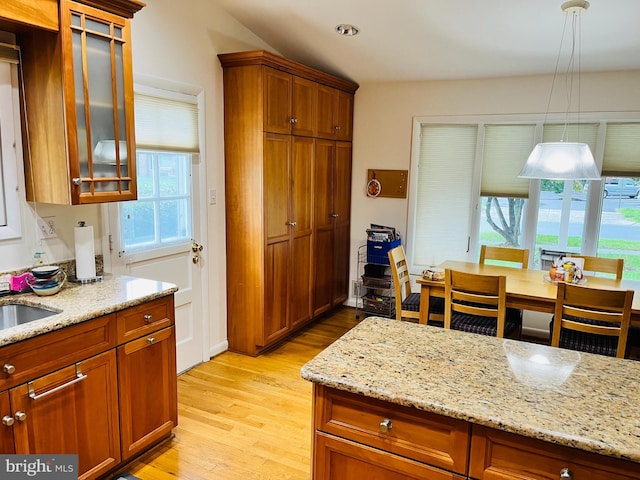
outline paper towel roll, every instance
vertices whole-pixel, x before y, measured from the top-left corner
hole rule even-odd
[[[76,263],[76,277],[80,280],[84,280],[95,279],[96,274],[93,227],[91,226],[77,226],[74,231]]]

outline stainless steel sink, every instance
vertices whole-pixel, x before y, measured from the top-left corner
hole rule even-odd
[[[0,329],[4,329],[23,324],[59,313],[57,312],[48,310],[43,308],[20,304],[6,304],[4,305],[0,305]]]

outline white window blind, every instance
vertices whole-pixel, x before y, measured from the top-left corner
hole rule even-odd
[[[485,125],[481,188],[481,195],[483,196],[527,198],[529,193],[529,179],[517,178],[535,144],[535,125]]]
[[[135,124],[136,148],[157,151],[168,150],[166,151],[199,153],[198,115],[198,107],[196,103],[135,93]]]
[[[602,176],[624,176],[635,177],[640,176],[640,123],[609,123],[607,127],[602,170]]]
[[[464,259],[468,246],[468,233],[470,222],[473,169],[478,129],[477,125],[457,125],[423,124],[421,128],[421,134],[414,234],[413,264],[423,266],[434,265],[448,259]]]
[[[598,124],[569,124],[566,126],[567,130],[566,141],[571,142],[575,142],[586,143],[590,148],[593,155],[595,156],[597,135],[598,129]],[[549,124],[544,125],[543,134],[543,142],[558,142],[562,140],[565,126],[564,124]]]

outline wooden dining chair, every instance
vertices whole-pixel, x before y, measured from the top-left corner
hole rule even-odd
[[[529,262],[529,249],[526,249],[481,245],[479,264],[485,264],[487,260],[496,261],[505,266],[527,269]],[[523,311],[520,309],[508,307],[506,313],[507,319],[516,323],[522,324],[523,316]]]
[[[444,326],[447,328],[491,336],[520,338],[522,324],[513,321],[506,318],[506,276],[486,275],[462,272],[449,269],[445,269],[445,307]]]
[[[395,299],[396,320],[409,319],[419,319],[420,313],[420,293],[412,293],[409,270],[404,249],[401,245],[389,250],[388,254],[394,283]],[[441,326],[444,319],[444,301],[442,298],[432,297],[429,300],[429,311],[427,317],[427,323],[432,323]]]
[[[499,261],[502,265],[504,261],[511,263],[504,266],[513,266],[513,264],[517,264],[518,268],[527,269],[529,262],[529,250],[517,248],[481,245],[479,264],[485,264],[487,260],[492,260]]]
[[[624,259],[620,258],[608,258],[593,256],[589,256],[574,254],[572,254],[567,257],[581,258],[584,259],[584,263],[583,272],[604,273],[615,275],[616,280],[622,279],[624,264]]]
[[[634,290],[614,290],[590,288],[561,282],[558,286],[553,320],[551,346],[623,358],[625,356]]]

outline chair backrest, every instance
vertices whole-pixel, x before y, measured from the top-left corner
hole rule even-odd
[[[484,275],[457,271],[445,268],[445,328],[451,328],[452,312],[459,312],[464,314],[496,318],[497,324],[497,337],[504,337],[506,310],[506,276]]]
[[[607,258],[591,256],[577,255],[569,255],[571,257],[584,259],[584,264],[583,271],[588,272],[598,272],[611,274],[615,275],[616,279],[622,279],[624,264],[624,259],[620,258]]]
[[[529,249],[525,249],[481,245],[479,264],[485,264],[485,260],[494,260],[506,262],[516,263],[520,264],[520,268],[527,269],[529,261]]]
[[[411,293],[410,275],[403,246],[400,245],[388,251],[388,256],[392,272],[394,285],[396,308],[396,319],[401,320],[403,315],[402,308],[402,303]],[[411,312],[408,316],[412,318],[418,318],[418,312]]]
[[[574,330],[586,333],[618,337],[617,357],[623,358],[625,354],[634,290],[623,291],[591,288],[560,282],[558,285],[551,345],[558,348],[560,341],[561,328]],[[579,318],[599,322],[595,323],[580,322]]]
[[[392,272],[394,283],[396,297],[400,297],[403,301],[411,292],[409,270],[407,264],[404,248],[401,245],[389,250],[388,255]]]

